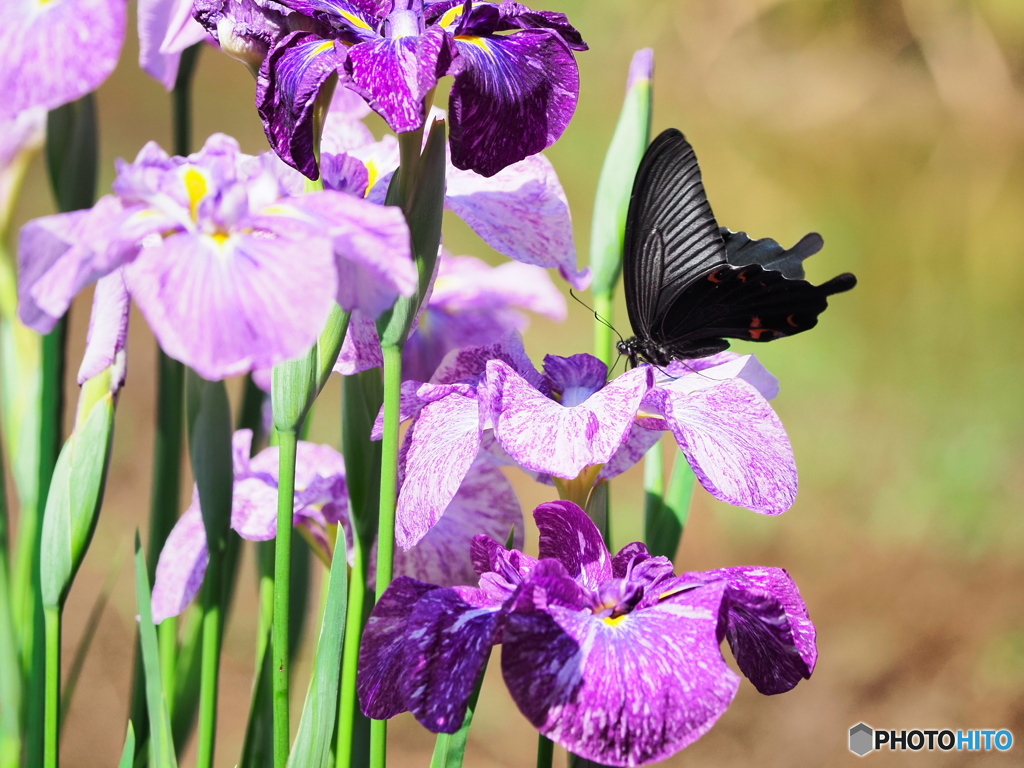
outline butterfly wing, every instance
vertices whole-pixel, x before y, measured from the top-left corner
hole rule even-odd
[[[727,338],[764,342],[800,333],[814,327],[820,314],[826,309],[828,296],[852,289],[856,283],[855,277],[847,272],[817,287],[804,280],[787,278],[780,272],[766,269],[757,263],[745,266],[728,265],[711,269],[700,278],[688,284],[652,331],[655,337],[666,340],[663,344],[673,357],[699,357],[728,348]]]
[[[705,193],[697,160],[692,147],[680,131],[668,128],[653,141],[643,157],[634,182],[627,218],[624,247],[623,278],[629,319],[636,335],[646,339],[662,324],[666,313],[689,283],[712,267],[726,263],[726,248]]]
[[[738,266],[758,264],[766,269],[780,272],[787,278],[804,279],[803,261],[821,250],[824,244],[822,237],[817,233],[810,233],[806,235],[790,249],[785,249],[776,241],[770,238],[753,240],[744,232],[734,232],[724,227],[719,230],[725,242],[728,263]]]

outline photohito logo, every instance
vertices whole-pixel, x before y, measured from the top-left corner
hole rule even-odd
[[[904,730],[877,730],[862,722],[849,728],[849,750],[862,758],[875,750],[914,751],[928,750],[955,751],[995,751],[1005,752],[1011,748],[1014,740],[1011,732],[1005,729],[973,730],[926,729]]]

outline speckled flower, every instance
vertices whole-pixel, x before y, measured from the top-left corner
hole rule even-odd
[[[473,541],[473,559],[480,577],[478,587],[445,588],[408,578],[397,578],[378,602],[364,632],[360,654],[359,695],[364,714],[385,719],[408,709],[430,730],[452,733],[462,725],[470,695],[494,644],[502,643],[502,675],[515,702],[537,730],[575,754],[607,766],[639,766],[667,758],[705,734],[729,706],[741,680],[725,662],[719,644],[727,638],[741,672],[765,695],[785,692],[812,674],[817,656],[814,628],[798,589],[785,571],[776,568],[740,567],[675,575],[670,560],[651,556],[641,542],[628,545],[612,557],[595,526],[578,505],[562,501],[542,505],[533,513],[541,533],[539,561],[481,535]]]
[[[798,484],[791,447],[783,426],[765,398],[777,393],[777,381],[753,357],[725,353],[701,360],[676,363],[664,370],[642,365],[608,382],[606,366],[591,355],[545,358],[544,374],[535,370],[523,350],[521,340],[513,334],[494,344],[451,352],[428,383],[409,381],[403,385],[402,419],[412,419],[400,457],[404,475],[398,502],[396,539],[402,547],[412,546],[435,522],[477,454],[484,449],[560,485],[564,497],[584,500],[596,482],[613,477],[636,463],[666,430],[671,431],[703,486],[718,499],[766,514],[779,514],[790,507]]]
[[[319,174],[313,149],[316,96],[328,79],[337,74],[341,85],[355,91],[398,132],[415,131],[424,125],[430,93],[445,74],[455,77],[449,101],[452,113],[450,143],[455,166],[490,175],[547,147],[559,138],[571,118],[578,98],[579,77],[573,52],[587,47],[562,14],[533,11],[518,3],[468,2],[457,0],[279,0],[283,6],[309,18],[309,28],[283,36],[269,52],[259,73],[257,104],[268,138],[281,158],[313,179]]]
[[[168,91],[175,85],[182,52],[191,46],[209,38],[205,29],[192,18],[193,0],[139,0],[137,6],[140,65],[145,72],[163,84]]]
[[[271,366],[304,353],[316,340],[335,303],[376,316],[400,295],[412,294],[418,281],[401,212],[333,191],[290,196],[272,155],[252,157],[241,154],[235,140],[217,133],[193,156],[171,158],[152,142],[143,149],[133,164],[120,162],[113,195],[101,198],[91,210],[36,219],[23,227],[19,245],[20,315],[25,325],[47,333],[82,288],[122,265],[130,293],[151,325],[164,351],[212,380]]]

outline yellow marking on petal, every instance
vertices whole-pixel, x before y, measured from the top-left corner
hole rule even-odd
[[[667,591],[658,596],[658,600],[661,601],[691,589],[695,586],[691,584],[683,587]]]
[[[189,202],[191,218],[195,221],[197,217],[198,208],[202,200],[209,193],[209,188],[208,181],[205,174],[199,168],[191,166],[186,166],[183,178]]]
[[[223,245],[229,238],[231,234],[224,232],[214,232],[211,236],[218,245]]]
[[[308,59],[311,60],[323,53],[334,48],[334,41],[325,41],[312,49],[308,55]]]
[[[456,36],[455,39],[478,47],[488,54],[492,53],[491,47],[487,38],[476,36]]]
[[[616,626],[623,622],[628,614],[623,614],[618,616],[606,617],[601,620],[609,626]]]
[[[352,13],[339,8],[337,12],[354,26],[364,29],[373,31],[371,27],[368,23],[358,16]]]
[[[444,14],[442,16],[438,22],[439,26],[446,28],[453,25],[463,14],[465,10],[465,4],[461,4],[450,9]]]
[[[371,159],[364,162],[368,173],[367,189],[366,193],[367,197],[381,176],[380,169],[376,161]]]

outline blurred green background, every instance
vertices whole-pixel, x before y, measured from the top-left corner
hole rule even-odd
[[[576,117],[561,141],[548,151],[572,203],[581,262],[586,260],[593,192],[622,98],[629,59],[638,47],[656,48],[654,128],[681,127],[697,149],[712,204],[721,224],[790,245],[809,230],[822,232],[827,247],[807,265],[816,283],[848,269],[860,278],[856,291],[836,298],[815,332],[757,348],[758,357],[783,381],[776,407],[791,435],[803,483],[794,509],[774,520],[717,503],[700,490],[677,562],[687,569],[758,563],[787,567],[801,587],[819,629],[820,661],[814,677],[784,696],[767,699],[745,684],[732,708],[708,735],[666,766],[818,766],[850,761],[846,729],[861,720],[885,728],[1011,728],[1020,743],[999,764],[1019,763],[1024,736],[1024,368],[1020,338],[1024,328],[1024,5],[1018,0],[537,0],[533,6],[566,12],[592,48],[578,57],[583,88]],[[97,536],[69,603],[65,643],[67,662],[110,565],[126,555],[135,525],[146,525],[156,359],[152,338],[140,316],[133,323],[129,379],[119,407],[113,471]],[[135,609],[127,558],[68,719],[63,745],[68,766],[114,765],[119,753],[128,701]],[[136,65],[137,45],[130,35],[118,72],[100,90],[105,188],[112,177],[114,157],[130,157],[150,138],[169,146],[169,98]],[[267,148],[253,104],[254,81],[242,66],[210,48],[201,57],[196,88],[196,144],[216,130],[231,133],[253,154]],[[244,580],[225,646],[219,765],[234,765],[245,719],[252,671],[255,585]],[[492,673],[474,728],[467,766],[532,766],[534,734]],[[592,317],[573,302],[567,324],[535,321],[525,339],[532,356],[592,351]],[[614,531],[619,545],[639,535],[642,513],[641,471],[633,470],[613,485]],[[402,718],[392,730],[394,766],[427,766],[433,738]],[[42,164],[36,161],[15,218],[17,222],[52,211]],[[334,382],[317,405],[312,438],[327,442],[338,440],[338,384]],[[445,222],[451,250],[496,259],[460,221]],[[553,492],[510,471],[527,512]],[[84,296],[73,310],[72,362],[81,354],[89,304]],[[938,753],[927,758],[932,765],[963,765],[986,759],[980,755]],[[902,756],[872,755],[877,764],[902,765]],[[614,322],[625,335],[629,325],[621,305]]]

